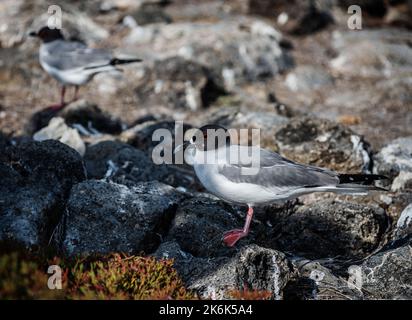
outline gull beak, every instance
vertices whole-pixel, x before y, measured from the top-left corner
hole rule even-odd
[[[191,142],[185,141],[184,143],[177,146],[174,150],[174,154],[178,153],[180,151],[185,149],[190,143]]]

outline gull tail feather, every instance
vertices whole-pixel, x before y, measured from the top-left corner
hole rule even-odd
[[[114,58],[110,61],[110,65],[118,65],[131,63],[138,62],[142,62],[142,59],[137,58],[127,59]]]
[[[390,190],[384,188],[372,185],[352,184],[340,184],[338,185],[337,185],[335,190],[339,193],[359,193],[361,194],[366,193],[370,191],[388,191]]]
[[[339,180],[339,184],[347,184],[345,183],[354,184],[352,183],[358,184],[358,183],[367,185],[372,183],[377,180],[381,180],[388,179],[386,176],[373,174],[339,174],[338,176]]]
[[[373,185],[373,181],[380,180],[388,179],[387,177],[382,175],[368,174],[341,174],[337,177],[339,178],[339,183],[336,187],[336,191],[344,193],[366,193],[369,191],[388,191],[387,189]]]
[[[83,68],[87,70],[90,69],[94,69],[101,68],[107,66],[113,66],[131,63],[137,62],[141,62],[143,60],[138,58],[129,59],[125,59],[113,58],[106,64],[91,66],[85,68]]]

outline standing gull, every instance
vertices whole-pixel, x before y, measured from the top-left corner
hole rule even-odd
[[[366,194],[372,190],[385,190],[370,184],[377,180],[387,178],[383,176],[370,174],[342,174],[326,169],[297,163],[283,157],[276,153],[265,150],[255,146],[243,146],[231,144],[229,132],[225,128],[215,125],[205,125],[189,141],[176,148],[175,153],[186,147],[185,156],[193,165],[197,176],[207,190],[218,197],[228,202],[248,205],[248,211],[243,229],[234,229],[225,233],[223,239],[224,243],[229,246],[234,246],[237,241],[248,234],[253,215],[253,207],[257,205],[279,202],[295,198],[301,195],[316,192],[332,192],[346,194]]]
[[[76,100],[79,86],[88,83],[96,74],[109,71],[117,70],[116,65],[142,61],[138,58],[128,59],[120,59],[113,56],[112,53],[105,49],[89,48],[83,43],[76,41],[69,41],[65,40],[60,30],[47,27],[43,27],[37,32],[31,32],[30,36],[39,37],[42,41],[39,52],[39,60],[43,69],[62,84],[60,103],[52,106],[53,109],[58,110],[62,108],[66,105],[64,98],[66,86],[71,85],[75,86],[75,91],[74,100]]]

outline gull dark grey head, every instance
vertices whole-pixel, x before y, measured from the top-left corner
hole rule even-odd
[[[219,125],[210,124],[203,126],[195,131],[189,142],[194,145],[195,145],[198,150],[206,151],[215,150],[230,145],[230,136],[229,131],[225,128]]]
[[[52,41],[60,39],[64,39],[64,38],[60,30],[61,29],[52,29],[46,26],[44,27],[43,27],[37,32],[30,32],[29,35],[31,36],[40,38],[44,43],[52,42]]]
[[[174,149],[174,154],[182,150],[192,150],[193,155],[196,150],[203,151],[212,151],[226,146],[230,146],[230,135],[229,131],[225,128],[219,125],[212,124],[208,124],[197,129],[191,129],[185,132],[185,141]]]

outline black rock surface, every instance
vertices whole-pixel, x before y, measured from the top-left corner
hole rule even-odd
[[[0,169],[1,173],[0,188],[0,242],[20,245],[32,249],[47,246],[54,229],[64,210],[66,200],[73,185],[85,179],[86,174],[82,159],[76,151],[58,141],[49,140],[42,142],[27,141],[17,145],[7,147],[0,156]]]

